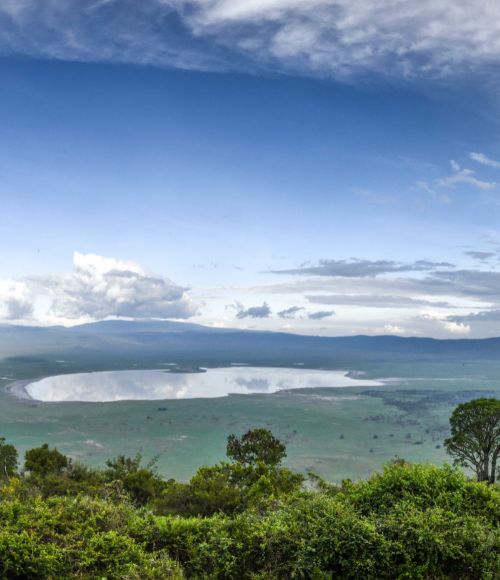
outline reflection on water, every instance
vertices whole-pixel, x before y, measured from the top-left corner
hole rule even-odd
[[[381,384],[375,381],[354,379],[346,376],[344,371],[331,371],[283,368],[245,367],[212,368],[203,373],[178,373],[166,370],[138,370],[84,373],[61,375],[46,378],[27,385],[26,391],[34,399],[50,402],[67,401],[84,401],[105,402],[123,400],[142,400],[220,397],[230,394],[272,393],[286,389],[325,387],[370,386]]]

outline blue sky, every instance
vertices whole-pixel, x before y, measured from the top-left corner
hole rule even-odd
[[[500,162],[498,84],[500,10],[484,0],[483,12],[469,2],[374,2],[268,0],[167,1],[40,2],[0,0],[0,197],[3,218],[0,230],[0,319],[9,323],[69,324],[110,317],[186,319],[208,325],[325,334],[389,333],[446,337],[474,337],[500,335]]]

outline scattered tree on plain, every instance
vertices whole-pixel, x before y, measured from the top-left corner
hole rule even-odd
[[[455,459],[455,463],[473,469],[477,476],[478,481],[495,482],[498,458],[500,454],[500,400],[493,398],[480,398],[457,406],[450,417],[451,437],[445,440],[446,449]]]
[[[251,465],[260,461],[269,466],[278,466],[286,456],[286,446],[268,430],[263,428],[257,428],[248,431],[240,437],[233,434],[228,437],[227,446],[227,456],[235,461],[245,465]]]

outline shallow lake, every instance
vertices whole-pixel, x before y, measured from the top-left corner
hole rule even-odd
[[[203,372],[192,373],[176,372],[172,370],[136,370],[80,373],[52,376],[28,384],[24,389],[31,398],[46,402],[78,401],[95,402],[107,402],[123,400],[151,400],[223,397],[232,394],[274,393],[281,390],[304,388],[334,387],[374,386],[382,384],[372,380],[350,378],[345,371],[335,370],[312,370],[308,369],[252,367],[238,366],[234,367],[208,369]]]

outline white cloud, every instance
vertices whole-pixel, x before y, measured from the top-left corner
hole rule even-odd
[[[500,168],[500,162],[499,162],[488,157],[485,154],[481,153],[477,153],[471,152],[470,154],[470,158],[475,161],[483,165],[491,167],[498,169]]]
[[[393,69],[406,76],[418,72],[447,72],[455,68],[498,59],[500,51],[500,5],[486,0],[421,0],[417,2],[409,0],[198,0],[194,3],[198,8],[190,18],[197,34],[211,33],[220,41],[245,47],[247,39],[252,38],[251,48],[263,58],[273,57],[282,60],[295,60],[313,70],[328,70],[342,73],[358,67],[387,71]],[[231,34],[236,28],[241,33],[235,38]]]
[[[50,58],[92,61],[129,62],[161,66],[209,70],[262,68],[299,71],[309,74],[348,76],[357,71],[372,71],[400,76],[437,75],[470,72],[500,62],[500,3],[488,0],[322,0],[123,0],[119,2],[87,0],[0,0],[0,7],[0,45],[4,53],[11,51]]]
[[[437,185],[447,188],[453,188],[458,184],[467,184],[482,190],[489,190],[494,189],[497,185],[496,183],[482,180],[475,177],[475,173],[473,170],[461,167],[456,161],[453,160],[450,162],[453,173],[447,177],[436,180]]]
[[[366,268],[346,277],[344,269],[330,269],[339,261],[326,260],[329,275],[310,275],[319,262],[312,262],[302,273],[292,270],[287,281],[264,286],[247,288],[227,287],[216,289],[189,291],[164,277],[149,273],[136,262],[75,252],[73,271],[63,274],[18,280],[0,280],[0,320],[9,321],[73,324],[108,318],[189,318],[196,314],[196,304],[203,302],[203,311],[194,319],[198,322],[215,326],[277,330],[286,321],[289,330],[302,333],[331,335],[386,332],[394,334],[443,337],[458,336],[480,336],[498,334],[497,312],[500,308],[500,273],[482,262],[478,268],[465,270],[447,263],[421,260],[404,265],[388,260],[383,261],[349,260],[358,266],[377,265],[376,275],[366,276]],[[336,310],[312,311],[311,304],[331,305]],[[190,296],[197,296],[196,303],[191,301]]]
[[[439,327],[449,334],[456,335],[468,335],[471,331],[471,327],[467,324],[460,322],[456,322],[442,317],[432,313],[427,313],[420,316],[419,318],[423,321],[431,323],[431,327],[435,325]]]
[[[406,329],[400,326],[391,324],[385,324],[383,328],[383,333],[386,334],[397,335],[401,334],[403,335],[407,333]]]
[[[469,325],[462,323],[458,323],[450,321],[442,322],[444,329],[453,334],[468,334],[471,332],[471,328]]]
[[[0,280],[0,320],[9,321],[17,321],[30,319],[33,312],[33,298],[27,284],[21,281],[6,279]]]
[[[176,285],[165,277],[149,274],[137,263],[104,257],[97,255],[74,252],[74,271],[70,274],[40,277],[32,281],[40,292],[48,292],[51,298],[51,312],[54,317],[69,320],[91,319],[96,320],[111,317],[142,318],[173,318],[186,319],[193,315],[197,309],[187,296],[186,288]]]
[[[425,180],[420,180],[415,184],[419,189],[425,192],[441,203],[449,203],[452,201],[446,190],[455,189],[461,185],[469,186],[483,191],[494,190],[498,185],[496,182],[488,181],[478,178],[475,171],[468,168],[463,168],[456,160],[450,160],[451,174],[441,178],[433,179],[430,183]],[[470,153],[469,156],[472,160],[476,161],[483,165],[487,165],[496,167],[497,162],[488,158],[484,155],[480,153]],[[500,162],[497,166],[500,167]]]

